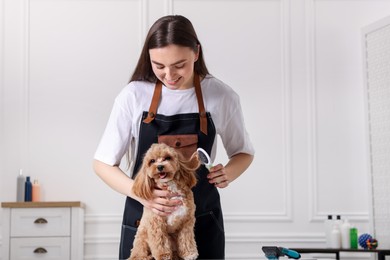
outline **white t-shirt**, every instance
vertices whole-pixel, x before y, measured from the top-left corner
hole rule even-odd
[[[141,81],[133,81],[128,84],[119,94],[116,98],[105,130],[96,152],[94,158],[109,165],[118,165],[125,154],[130,148],[131,160],[135,160],[135,150],[137,152],[140,125],[143,112],[149,110],[154,90],[155,84]],[[210,113],[216,129],[216,134],[220,136],[227,154],[229,158],[236,154],[241,153],[254,154],[254,149],[250,141],[249,136],[245,128],[239,97],[228,85],[208,74],[201,82],[201,86],[206,112]],[[168,116],[187,113],[197,113],[199,112],[195,89],[193,88],[182,90],[171,90],[163,85],[160,102],[156,113]],[[211,154],[211,160],[214,161],[216,153],[216,141],[215,139]]]

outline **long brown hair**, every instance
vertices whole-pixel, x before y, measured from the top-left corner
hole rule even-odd
[[[143,81],[156,82],[157,79],[152,69],[149,52],[150,49],[165,47],[172,44],[191,48],[196,54],[198,50],[199,45],[199,56],[194,65],[194,70],[200,77],[204,77],[209,73],[204,60],[202,48],[192,24],[188,19],[180,15],[169,15],[160,18],[153,24],[148,33],[141,53],[137,64],[130,81]]]

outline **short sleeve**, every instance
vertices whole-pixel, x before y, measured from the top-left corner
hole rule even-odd
[[[254,155],[255,151],[245,126],[244,117],[241,106],[239,96],[235,93],[232,95],[228,106],[225,106],[225,115],[222,117],[226,120],[222,124],[220,132],[220,136],[226,150],[226,152],[229,158],[239,153],[244,153]]]
[[[128,92],[122,91],[116,98],[104,132],[94,156],[94,159],[98,160],[105,163],[109,165],[119,165],[121,160],[128,150],[129,148],[131,137],[132,116],[131,107],[131,97]]]

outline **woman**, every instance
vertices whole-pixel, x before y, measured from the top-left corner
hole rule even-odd
[[[142,215],[143,207],[147,207],[157,214],[167,216],[180,204],[179,200],[169,199],[175,195],[163,190],[154,190],[154,200],[146,201],[135,196],[132,192],[133,179],[142,163],[142,157],[152,143],[163,142],[184,150],[189,154],[195,151],[198,146],[208,151],[213,161],[216,154],[216,134],[220,135],[229,159],[227,165],[217,164],[209,170],[203,166],[198,170],[198,185],[193,189],[196,206],[196,220],[195,233],[200,259],[224,259],[225,244],[222,213],[218,188],[225,188],[245,171],[253,159],[254,150],[244,126],[243,117],[238,96],[232,89],[222,82],[210,75],[205,64],[201,46],[191,22],[183,16],[172,15],[163,17],[156,21],[149,31],[137,65],[129,83],[116,98],[106,129],[94,157],[94,169],[100,178],[115,190],[127,196],[123,219],[119,259],[125,259],[129,257],[138,222]],[[119,167],[120,162],[126,151],[132,166],[132,178],[128,177]]]

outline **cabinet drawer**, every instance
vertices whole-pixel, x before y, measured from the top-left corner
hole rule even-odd
[[[52,238],[46,237],[48,238],[12,238],[10,242],[10,259],[15,260],[29,259],[33,260],[35,259],[66,260],[70,260],[70,237],[61,238],[51,237]]]
[[[70,236],[70,227],[71,223],[70,218],[70,208],[16,208],[11,210],[11,237],[34,237],[57,236]]]

